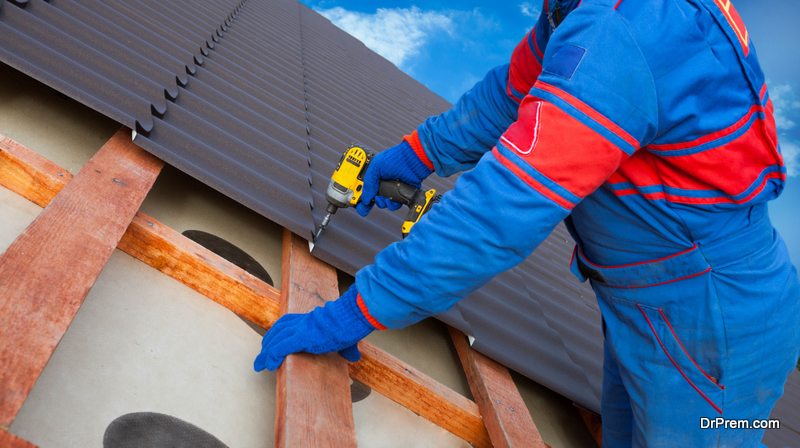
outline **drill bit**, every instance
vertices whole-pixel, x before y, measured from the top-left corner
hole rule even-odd
[[[339,207],[333,204],[329,204],[326,210],[327,212],[326,216],[323,219],[319,228],[313,238],[313,239],[310,243],[310,250],[313,251],[314,245],[319,237],[321,233],[326,227],[330,221],[332,214],[336,213]]]
[[[321,233],[329,223],[332,213],[327,213],[325,217],[323,219],[319,228],[316,233],[314,237],[314,243],[318,239]]]

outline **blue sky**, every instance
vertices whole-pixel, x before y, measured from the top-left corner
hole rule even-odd
[[[393,62],[401,69],[450,102],[455,102],[462,93],[483,77],[490,68],[508,61],[514,47],[535,22],[542,5],[542,1],[502,1],[470,0],[455,2],[424,0],[409,2],[394,0],[300,0],[327,17],[336,25],[363,41],[366,45]],[[797,24],[800,18],[800,0],[732,0],[748,29],[767,78],[774,105],[779,138],[790,175],[782,196],[770,204],[770,213],[774,224],[786,241],[795,266],[800,265],[800,28]]]

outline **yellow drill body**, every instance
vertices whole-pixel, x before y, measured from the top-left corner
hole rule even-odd
[[[360,201],[363,190],[363,182],[364,176],[374,155],[371,151],[357,144],[353,144],[345,150],[332,176],[326,192],[326,197],[328,201],[327,214],[323,220],[314,238],[315,242],[329,222],[331,216],[340,208],[355,207]],[[391,200],[409,206],[409,212],[402,227],[402,234],[405,239],[412,227],[430,207],[440,199],[434,189],[422,191],[410,185],[397,181],[384,181],[380,182],[378,195],[386,197]]]

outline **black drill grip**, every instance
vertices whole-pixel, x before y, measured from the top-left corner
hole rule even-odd
[[[381,180],[379,184],[379,188],[378,195],[385,197],[392,201],[409,206],[409,208],[413,209],[417,202],[421,200],[423,204],[425,200],[423,191],[411,185],[396,180],[392,181]]]

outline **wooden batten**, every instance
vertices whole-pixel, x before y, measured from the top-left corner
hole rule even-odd
[[[143,213],[137,212],[117,247],[147,264],[174,278],[238,314],[265,328],[269,329],[279,316],[280,291],[258,279],[231,263]],[[476,403],[441,384],[415,368],[369,343],[362,340],[359,344],[363,360],[349,365],[350,375],[388,398],[479,448],[491,448],[491,443]],[[46,206],[73,177],[62,168],[11,140],[0,137],[0,184],[41,206]]]
[[[476,403],[441,384],[410,365],[362,340],[358,345],[363,357],[360,361],[349,365],[350,375],[376,391],[461,438],[478,448],[492,448],[492,443]]]
[[[466,335],[457,329],[450,327],[450,333],[466,374],[469,384],[494,447],[499,448],[545,448],[546,446],[507,368],[471,348]]]
[[[347,361],[336,352],[323,355],[300,353],[289,355],[278,369],[275,432],[275,446],[280,448],[303,447],[357,447],[357,442],[352,407]],[[336,270],[331,266],[313,257],[310,253],[308,243],[285,229],[283,240],[281,314],[294,313],[306,313],[323,304],[339,297]]]
[[[42,207],[47,206],[73,176],[73,175],[57,165],[10,139],[0,135],[0,184]]]
[[[259,279],[225,259],[156,220],[138,211],[120,242],[118,248],[143,262],[176,279],[214,301],[256,324],[266,328],[270,328],[279,316],[279,305],[280,291]]]
[[[0,426],[11,423],[113,251],[163,166],[163,162],[133,144],[129,130],[123,128],[114,135],[69,183],[65,186],[26,230],[17,238],[0,258],[0,366]],[[27,172],[30,179],[26,190],[43,202],[47,197],[47,193],[37,194],[37,182],[49,183],[52,173]]]

